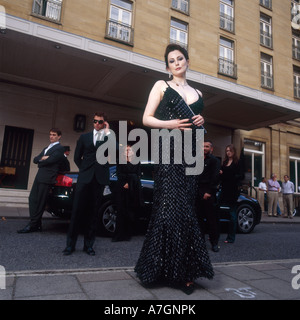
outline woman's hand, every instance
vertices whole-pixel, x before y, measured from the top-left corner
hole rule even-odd
[[[165,121],[166,124],[168,129],[172,129],[187,130],[191,130],[190,127],[192,124],[189,119],[175,119],[173,120]]]
[[[203,125],[204,123],[204,119],[199,113],[199,115],[195,115],[193,118],[192,116],[193,124],[199,127]]]
[[[127,183],[122,187],[125,189],[129,189],[129,184]]]

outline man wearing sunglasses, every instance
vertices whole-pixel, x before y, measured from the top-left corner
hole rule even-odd
[[[89,255],[96,255],[93,246],[97,229],[97,212],[101,204],[105,185],[109,184],[109,164],[100,165],[96,159],[96,153],[99,146],[107,141],[109,133],[109,125],[105,114],[99,112],[94,114],[93,122],[94,130],[91,132],[83,134],[78,139],[74,155],[74,161],[79,169],[79,173],[75,192],[71,219],[67,237],[67,246],[63,252],[65,256],[72,254],[75,249],[77,239],[82,223],[84,224],[84,245],[83,250]]]

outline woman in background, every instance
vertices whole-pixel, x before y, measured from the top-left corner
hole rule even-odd
[[[225,243],[234,243],[235,239],[236,231],[237,218],[236,209],[236,205],[240,192],[240,184],[243,177],[242,167],[240,163],[234,146],[231,144],[225,147],[225,155],[223,163],[220,170],[221,188],[220,199],[219,197],[220,204],[227,204],[230,208],[230,219],[227,238],[226,237]]]

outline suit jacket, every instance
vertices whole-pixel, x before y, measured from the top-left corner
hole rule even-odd
[[[64,154],[64,149],[60,144],[56,144],[51,148],[44,154],[44,153],[46,149],[45,147],[42,152],[37,156],[34,158],[33,162],[38,165],[39,170],[38,171],[36,177],[37,181],[42,183],[51,184],[55,183],[57,175],[59,171],[61,161],[63,160]],[[49,158],[45,160],[41,161],[41,159],[44,155],[49,156]]]
[[[94,144],[93,139],[93,132],[89,132],[81,135],[77,142],[77,143],[74,155],[74,161],[79,169],[78,183],[82,183],[87,184],[91,182],[94,176],[96,177],[98,183],[102,185],[109,184],[109,164],[101,165],[97,162],[96,158],[97,148]],[[104,141],[100,141],[100,145],[104,143],[107,139],[105,136]]]
[[[64,157],[61,161],[60,164],[59,173],[61,173],[62,174],[70,171],[70,164],[68,159],[65,155]]]
[[[216,193],[219,182],[219,174],[221,166],[220,160],[213,155],[211,154],[210,154],[205,157],[204,162],[204,168],[203,172],[199,175],[199,187],[202,198],[205,192],[213,195],[217,194]]]

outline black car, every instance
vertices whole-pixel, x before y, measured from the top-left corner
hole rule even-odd
[[[75,190],[78,173],[71,173],[64,175],[68,178],[72,179],[72,184],[67,187],[63,181],[52,187],[48,198],[47,209],[52,215],[64,218],[69,218],[71,214],[74,190]],[[102,205],[99,209],[99,231],[101,235],[112,236],[116,228],[116,211],[115,190],[117,178],[116,173],[116,165],[110,168],[110,185],[105,187],[104,192],[104,200]],[[237,231],[244,234],[252,232],[255,226],[260,223],[261,217],[261,208],[259,202],[255,199],[245,194],[241,193],[237,201]],[[150,162],[142,162],[141,167],[142,175],[141,180],[144,202],[144,206],[138,214],[137,220],[139,226],[147,226],[152,209],[153,195],[153,183],[154,164]],[[223,206],[218,207],[220,215],[220,222],[229,222],[229,207]]]

